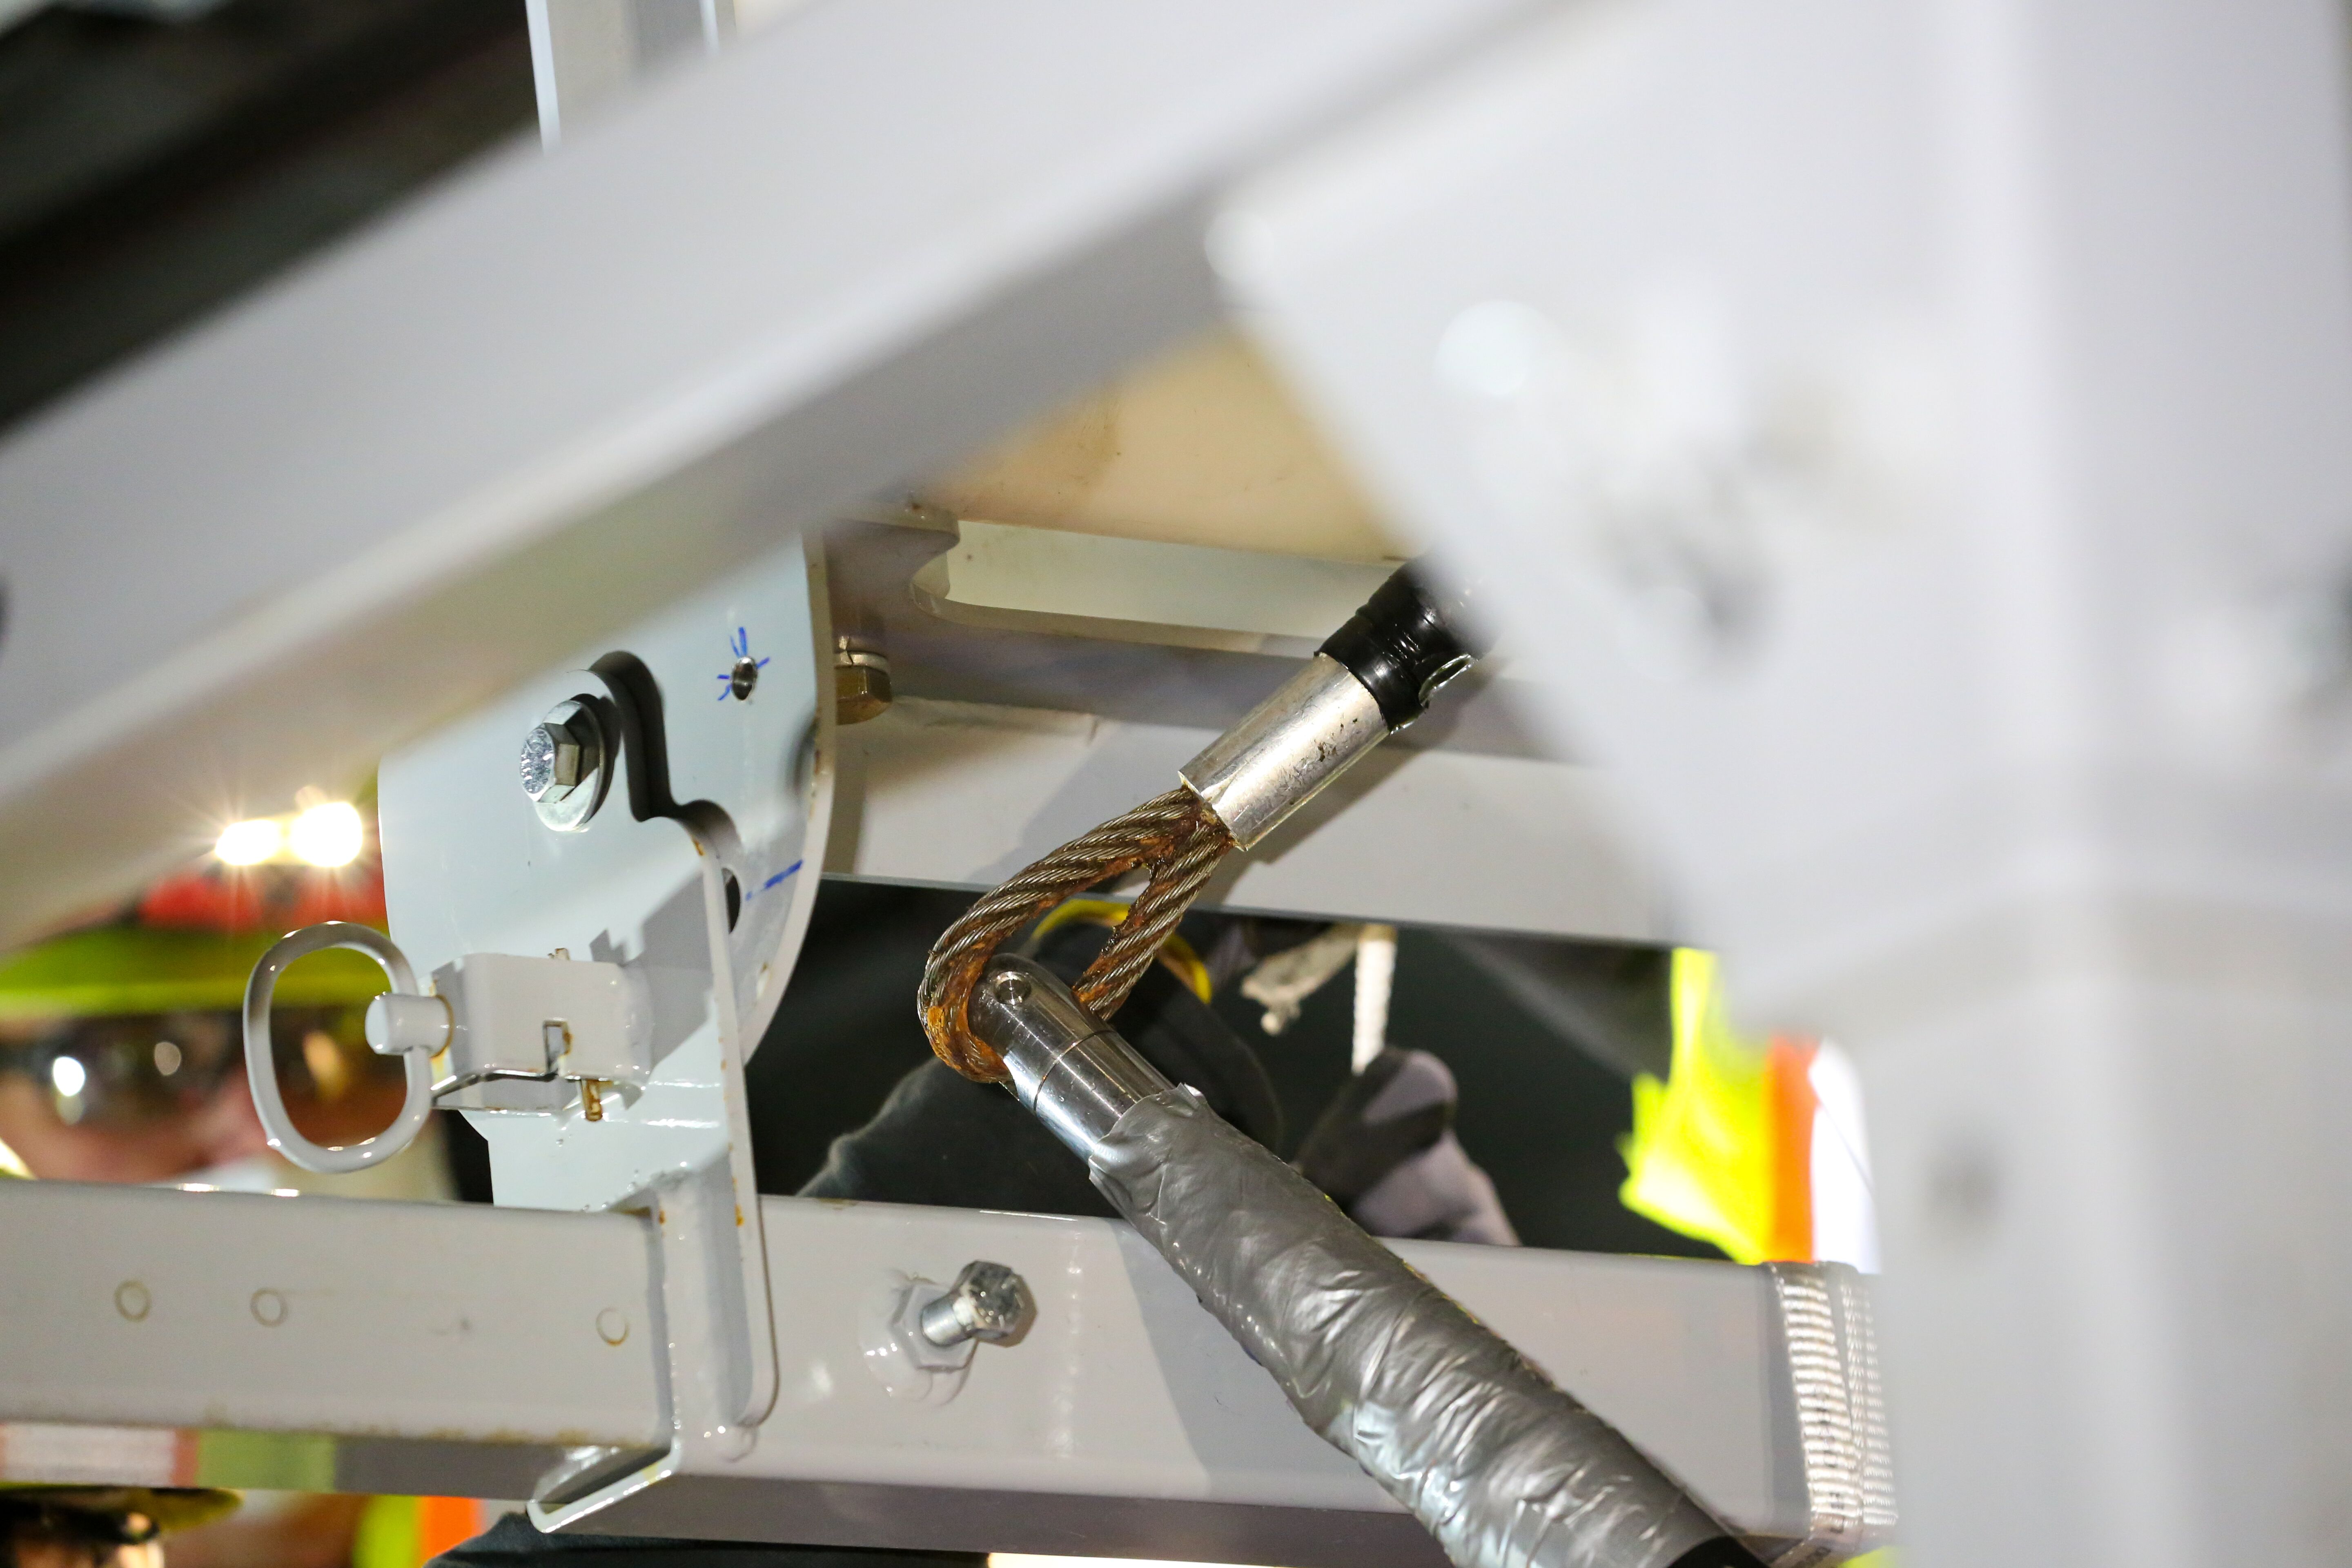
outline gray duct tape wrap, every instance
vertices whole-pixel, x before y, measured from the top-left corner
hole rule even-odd
[[[1457,1568],[1663,1568],[1754,1563],[1720,1525],[1616,1432],[1347,1217],[1297,1172],[1178,1089],[1153,1094],[1130,1107],[1093,1148],[1095,1183],[1189,1283],[1203,1304],[1276,1380],[1308,1426],[1360,1464],[1433,1532]]]

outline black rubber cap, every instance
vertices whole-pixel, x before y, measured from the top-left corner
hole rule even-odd
[[[1319,651],[1349,668],[1373,696],[1391,731],[1400,729],[1424,712],[1436,689],[1486,651],[1462,624],[1468,595],[1461,593],[1442,600],[1421,584],[1410,566],[1399,569],[1347,623],[1324,642]]]
[[[1670,1568],[1765,1568],[1761,1560],[1735,1538],[1725,1536],[1703,1542],[1675,1559]]]

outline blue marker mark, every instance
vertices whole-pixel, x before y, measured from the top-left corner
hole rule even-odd
[[[717,700],[723,701],[730,697],[748,701],[757,683],[760,673],[771,661],[770,658],[752,658],[747,629],[739,626],[730,645],[730,651],[735,657],[730,669],[715,677],[723,684]]]
[[[797,860],[790,866],[768,879],[761,887],[760,891],[764,891],[774,887],[791,877],[800,869],[804,861]]]

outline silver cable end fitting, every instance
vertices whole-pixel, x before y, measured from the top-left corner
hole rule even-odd
[[[1331,657],[1319,653],[1247,716],[1179,770],[1180,780],[1213,809],[1242,850],[1250,848],[1391,732],[1375,697],[1353,673]]]
[[[972,1035],[998,1053],[1007,1066],[1014,1095],[1068,1147],[1090,1162],[1097,1145],[1129,1107],[1172,1086],[1120,1037],[1085,1008],[1057,975],[1032,959],[1000,953],[990,961],[966,1007]]]

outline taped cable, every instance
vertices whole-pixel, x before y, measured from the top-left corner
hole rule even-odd
[[[1193,1091],[1174,1087],[1036,962],[1009,955],[992,960],[972,998],[973,1022],[1006,1061],[1015,1098],[1087,1163],[1096,1185],[1274,1381],[1308,1426],[1359,1465],[1431,1531],[1456,1568],[1762,1568],[1756,1557],[1702,1505],[1615,1429],[1354,1223],[1292,1166],[1213,1114]]]

